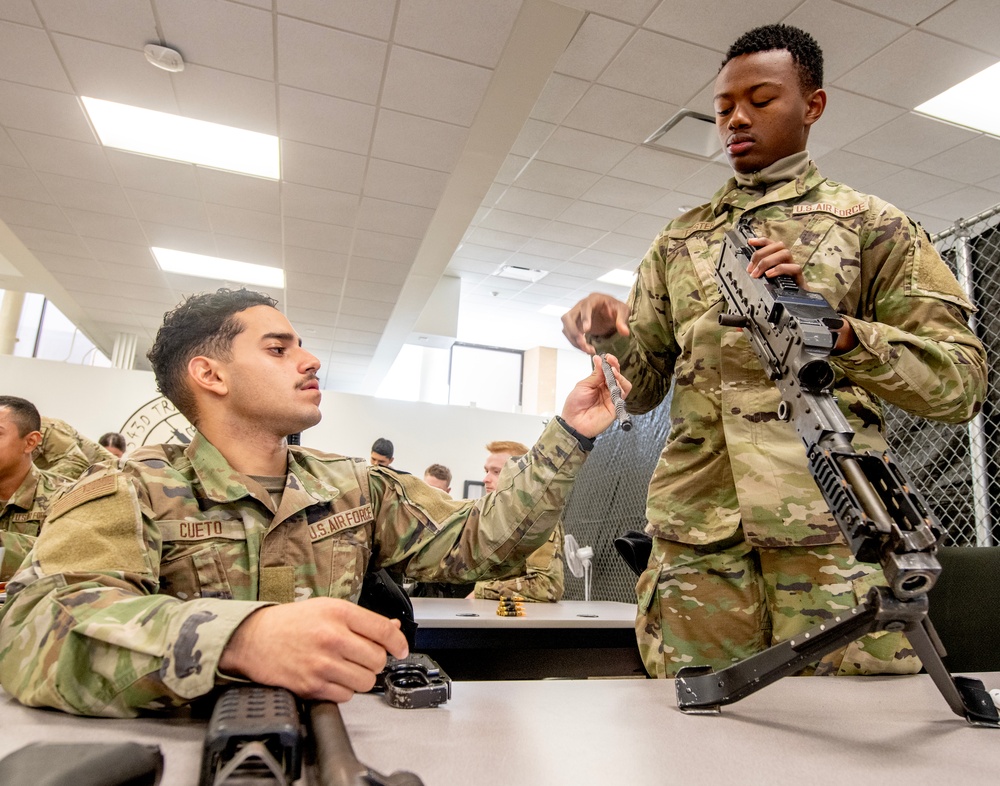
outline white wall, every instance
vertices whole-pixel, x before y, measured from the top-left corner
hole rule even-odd
[[[396,401],[343,393],[324,392],[322,404],[323,421],[303,434],[302,444],[323,450],[368,458],[373,440],[383,435],[395,443],[395,467],[421,475],[430,463],[443,463],[453,471],[452,496],[462,496],[462,480],[482,480],[486,442],[505,438],[531,445],[543,429],[542,416],[501,413],[481,409]],[[94,440],[106,431],[126,431],[135,412],[158,396],[152,372],[100,368],[0,355],[0,394],[21,396],[33,402],[43,414],[63,419]],[[144,424],[132,422],[132,434],[141,439]],[[155,423],[162,411],[148,415]]]

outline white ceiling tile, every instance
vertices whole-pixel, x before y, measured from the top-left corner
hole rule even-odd
[[[562,261],[567,260],[579,251],[578,246],[537,238],[533,238],[522,245],[520,252],[526,254],[530,254],[555,260]]]
[[[591,13],[587,16],[556,65],[555,70],[560,73],[575,77],[589,82],[595,80],[618,53],[635,30],[634,26]]]
[[[846,151],[902,166],[910,166],[976,137],[976,132],[911,112],[907,112],[890,122],[844,146]]]
[[[904,169],[881,180],[871,186],[874,193],[903,210],[911,208],[954,192],[963,188],[961,183],[916,171]]]
[[[282,179],[288,182],[334,190],[355,195],[360,194],[365,162],[365,158],[357,154],[285,140],[282,144]]]
[[[21,129],[91,143],[98,141],[86,120],[79,101],[74,95],[4,81],[0,81],[0,123],[10,128]]]
[[[513,183],[519,187],[572,198],[578,198],[599,179],[599,175],[592,172],[537,160],[531,160]]]
[[[719,65],[719,54],[715,51],[640,29],[599,78],[600,83],[677,105],[682,105],[705,84],[715,78]]]
[[[562,222],[605,231],[610,231],[617,228],[630,217],[634,215],[633,211],[626,210],[606,205],[600,205],[583,201],[577,201],[559,216],[559,221]]]
[[[646,147],[636,147],[620,162],[610,170],[609,174],[624,179],[665,188],[672,188],[693,174],[704,166],[704,161]]]
[[[984,135],[978,135],[972,139],[914,165],[915,169],[959,181],[966,184],[975,184],[996,176],[1000,175],[1000,139]]]
[[[612,177],[603,177],[583,194],[582,198],[588,201],[609,205],[613,205],[633,211],[640,211],[664,195],[665,189]]]
[[[514,24],[521,3],[508,0],[478,0],[474,3],[459,3],[437,0],[410,0],[400,5],[393,37],[398,44],[491,68],[495,67]]]
[[[509,258],[511,251],[509,250],[475,244],[476,243],[466,242],[459,245],[455,256],[483,262],[493,266],[494,268]]]
[[[733,176],[732,170],[727,164],[712,163],[707,165],[679,185],[676,190],[707,200]]]
[[[723,54],[735,40],[745,32],[760,25],[781,21],[802,0],[759,0],[745,4],[735,14],[731,0],[672,0],[660,4],[643,24],[645,28],[676,38],[713,49]]]
[[[593,250],[607,251],[632,258],[643,257],[650,246],[653,238],[647,240],[617,233],[608,233],[592,246]]]
[[[72,92],[72,88],[45,31],[35,28],[7,22],[0,22],[0,72],[5,80],[66,92]]]
[[[393,199],[401,202],[428,207],[437,207],[447,182],[447,174],[438,171],[374,158],[370,158],[364,186],[364,195],[384,199]]]
[[[143,231],[148,239],[150,246],[172,249],[212,256],[221,256],[215,236],[211,232],[177,225],[169,225],[158,223],[154,221],[140,221]]]
[[[107,149],[105,154],[116,176],[117,180],[122,186],[180,197],[197,198],[201,195],[194,165],[114,150]]]
[[[605,230],[571,224],[558,221],[552,221],[536,234],[539,239],[546,240],[553,242],[570,244],[579,247],[584,247],[588,246],[600,238],[607,231]]]
[[[5,197],[0,197],[0,219],[9,224],[48,230],[70,234],[74,233],[74,229],[67,219],[60,207],[55,205]]]
[[[273,53],[272,16],[269,12],[226,2],[206,3],[202,0],[156,0],[156,7],[165,40],[176,45],[187,62],[264,79],[273,79],[275,66]]]
[[[360,229],[387,232],[408,237],[423,238],[434,214],[432,209],[390,201],[364,197],[359,210],[357,225]]]
[[[483,198],[480,209],[496,206],[497,202],[510,187],[497,183],[492,183]],[[516,212],[526,212],[524,211],[513,211]]]
[[[937,11],[955,1],[953,0],[878,0],[876,7],[878,13],[908,24],[915,25],[930,17]],[[856,6],[865,10],[872,10],[872,0],[842,0],[842,4]]]
[[[355,195],[292,183],[285,183],[282,187],[282,214],[290,217],[340,225],[353,228],[357,219],[360,198]]]
[[[552,123],[561,123],[587,90],[590,85],[587,81],[552,72],[530,113],[531,118]]]
[[[282,239],[281,220],[278,215],[217,204],[208,204],[207,208],[212,230],[218,234],[231,235],[280,244]]]
[[[97,3],[82,3],[75,0],[34,0],[47,28],[59,32],[125,47],[136,47],[159,39],[151,4],[134,0],[103,0]]]
[[[634,25],[639,23],[647,17],[652,9],[661,0],[563,0],[562,4],[592,13],[614,18]]]
[[[15,145],[5,130],[0,130],[0,165],[11,167],[27,167],[28,165],[25,159]]]
[[[178,109],[169,74],[147,63],[140,47],[130,49],[54,33],[53,39],[61,57],[73,79],[73,87],[78,95],[102,99],[170,113],[177,113]]]
[[[369,231],[359,229],[356,233],[353,253],[360,257],[396,262],[412,263],[420,243],[419,239]]]
[[[947,220],[920,213],[916,211],[911,210],[906,213],[908,217],[922,226],[924,230],[930,234],[938,233],[952,226],[952,222]]]
[[[648,240],[650,243],[660,233],[668,221],[678,213],[656,212],[655,214],[647,213],[637,213],[620,225],[617,229],[619,233],[630,235]]]
[[[391,284],[402,285],[405,281],[409,273],[410,265],[406,263],[401,263],[365,258],[356,256],[351,259],[349,270],[349,276],[351,280],[378,282],[384,281]]]
[[[280,213],[279,182],[263,178],[252,177],[231,172],[197,167],[196,174],[202,197],[207,202],[275,214]]]
[[[289,245],[312,249],[345,252],[350,248],[351,230],[346,227],[288,217],[284,217],[284,235],[285,243]]]
[[[494,182],[504,185],[510,185],[520,174],[530,159],[522,156],[512,155],[508,155],[505,159],[497,173]]]
[[[53,198],[37,175],[29,169],[5,166],[0,166],[0,196],[24,199],[40,202],[51,202]]]
[[[556,128],[555,124],[529,118],[524,124],[519,132],[510,152],[531,159]]]
[[[146,239],[138,222],[133,218],[112,215],[73,208],[69,208],[64,211],[74,230],[83,237],[93,237],[140,245],[145,243]]]
[[[277,0],[276,9],[278,13],[287,15],[352,32],[385,40],[388,39],[392,25],[395,8],[395,0],[338,0],[334,3],[324,0]],[[270,7],[270,0],[266,3]]]
[[[375,108],[369,105],[281,86],[279,90],[279,130],[283,140],[290,139],[354,153],[367,154],[375,117]]]
[[[57,232],[31,227],[20,227],[11,225],[18,238],[32,251],[49,252],[71,256],[84,257],[89,256],[88,248],[77,235]]]
[[[362,298],[346,297],[341,301],[340,310],[340,314],[345,315],[368,316],[382,318],[387,318],[392,314],[393,304],[368,300]]]
[[[989,52],[1000,57],[1000,43],[996,34],[1000,27],[1000,6],[993,0],[957,0],[919,24],[921,29]]]
[[[824,146],[827,150],[844,146],[860,136],[906,113],[899,107],[834,88],[827,88],[828,102],[822,118],[810,129],[809,142],[810,150],[818,150]]]
[[[911,31],[835,81],[836,86],[881,100],[904,108],[911,109],[994,63],[994,57],[919,31]]]
[[[516,251],[526,244],[529,239],[528,235],[519,235],[483,228],[474,228],[467,233],[465,240],[472,244],[510,251]]]
[[[107,183],[114,182],[114,176],[100,146],[23,131],[12,130],[8,133],[21,153],[36,171],[57,173],[70,172],[79,177]]]
[[[374,104],[378,98],[387,46],[384,42],[279,15],[277,25],[277,38],[278,81],[283,84],[363,103]]]
[[[907,32],[907,26],[844,5],[834,0],[808,0],[784,19],[787,24],[796,26],[808,31],[816,38],[824,53],[824,74],[826,83],[830,83]],[[872,10],[879,11],[876,5]]]
[[[817,163],[823,175],[834,181],[848,184],[857,189],[866,190],[874,183],[879,181],[900,170],[899,166],[841,150],[827,154],[817,159]]]
[[[674,105],[625,91],[595,84],[591,87],[569,114],[564,122],[567,126],[636,144],[640,144],[673,116],[679,110],[679,105]]]
[[[345,286],[345,297],[389,303],[395,303],[400,293],[400,286],[382,283],[348,279]]]
[[[604,137],[569,128],[562,127],[553,132],[537,153],[537,159],[605,174],[635,148],[633,144]]]
[[[111,280],[120,280],[129,282],[162,287],[166,285],[165,274],[155,264],[150,254],[148,267],[142,267],[116,264],[108,262],[102,263],[103,276]]]
[[[632,269],[636,267],[636,257],[609,252],[595,248],[589,248],[581,251],[573,257],[572,261],[559,268],[561,272],[567,272],[571,269],[575,269],[582,273],[582,269],[570,266],[586,265],[591,268],[599,271],[594,278],[612,269]],[[655,234],[646,244],[647,248]]]
[[[19,23],[32,26],[41,26],[41,22],[34,8],[31,0],[6,0],[0,6],[0,19]]]
[[[180,114],[184,116],[272,135],[277,133],[276,89],[272,82],[196,65],[191,65],[173,79]]]
[[[100,260],[122,265],[142,267],[156,266],[148,245],[137,245],[97,238],[84,238],[84,253]]]
[[[541,217],[506,211],[498,209],[491,209],[485,216],[482,221],[478,222],[478,227],[530,237],[534,235],[549,223],[549,219]]]
[[[35,255],[38,260],[43,263],[48,271],[52,272],[78,274],[87,272],[93,275],[106,277],[111,267],[109,263],[102,262],[87,258],[42,251],[36,251]]]
[[[391,50],[388,68],[380,100],[381,106],[407,113],[464,126],[471,126],[488,87],[492,72],[488,69],[394,45]]]
[[[325,293],[339,293],[342,288],[342,279],[347,270],[348,262],[347,254],[285,245],[285,266],[289,273],[296,272],[296,279],[303,283],[307,280],[305,276],[318,276],[315,286],[309,283],[306,288]],[[334,284],[334,280],[341,283]]]
[[[383,109],[379,114],[372,150],[372,155],[382,159],[448,172],[452,171],[462,152],[468,135],[468,129],[425,118],[417,117]]]
[[[1000,203],[1000,192],[988,190],[976,187],[967,187],[953,193],[916,205],[916,211],[953,223],[959,219],[974,216]]]
[[[281,268],[283,253],[281,245],[277,243],[243,236],[214,234],[218,256],[222,258],[236,260],[273,267]]]
[[[702,200],[697,197],[677,191],[671,191],[662,198],[651,204],[644,212],[648,214],[661,216],[663,223],[672,218],[687,212],[698,205]],[[635,234],[635,232],[626,232],[626,234]],[[619,230],[625,232],[624,226]],[[649,238],[654,237],[650,234]]]
[[[496,206],[504,210],[550,219],[555,218],[573,203],[572,199],[511,186],[506,188],[503,193],[497,201]]]
[[[126,194],[137,218],[141,220],[175,225],[186,228],[207,231],[211,229],[205,204],[197,199],[191,199],[130,189],[126,189]]]

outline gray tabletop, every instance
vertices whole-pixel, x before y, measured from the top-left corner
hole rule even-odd
[[[494,600],[467,599],[427,598],[412,598],[415,619],[420,626],[431,628],[504,628],[517,629],[540,628],[634,628],[637,604],[606,601],[562,601],[554,603],[523,603],[524,617],[502,617],[495,614],[499,603]]]
[[[428,786],[511,784],[718,784],[851,784],[996,784],[1000,775],[1000,730],[975,728],[951,713],[927,675],[890,678],[787,678],[712,716],[685,716],[677,710],[671,681],[615,680],[455,683],[452,701],[436,709],[407,711],[390,708],[378,696],[359,696],[341,708],[358,758],[383,774],[402,768],[417,773]],[[167,759],[163,786],[189,786],[197,781],[203,725],[189,721],[163,720],[116,721],[75,718],[52,712],[26,709],[0,693],[0,757],[31,741],[48,740],[63,742],[126,739],[161,744]],[[1000,688],[1000,673],[980,675],[988,688]]]

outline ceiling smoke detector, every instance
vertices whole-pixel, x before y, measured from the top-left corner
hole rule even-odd
[[[153,44],[147,44],[143,50],[147,61],[156,67],[172,73],[184,71],[185,65],[182,55],[176,50],[169,47]]]

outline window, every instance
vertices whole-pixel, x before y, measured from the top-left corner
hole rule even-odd
[[[507,412],[520,412],[523,368],[523,351],[455,342],[451,349],[451,361],[449,371],[449,404],[456,405],[473,406]]]

